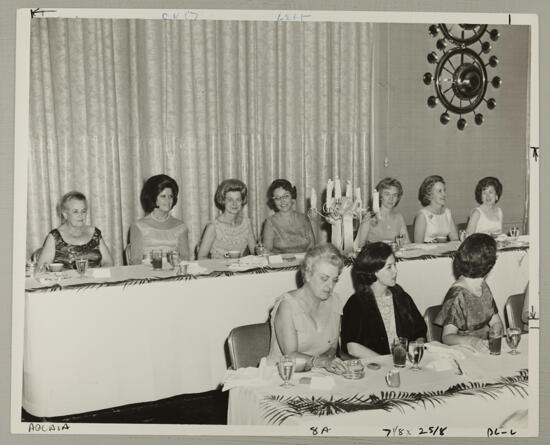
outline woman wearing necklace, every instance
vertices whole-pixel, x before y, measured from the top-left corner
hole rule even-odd
[[[457,279],[450,288],[446,295],[440,312],[435,319],[434,323],[443,327],[442,338],[443,342],[449,345],[464,344],[469,345],[481,352],[488,352],[487,338],[490,329],[500,330],[502,333],[503,325],[490,289],[485,281],[486,277],[493,267],[496,261],[497,248],[495,240],[487,234],[477,233],[465,239],[457,251],[453,259],[453,271]]]
[[[198,259],[212,258],[221,259],[229,252],[234,251],[242,255],[246,252],[253,253],[256,243],[250,219],[242,214],[243,207],[247,202],[247,187],[243,182],[237,179],[225,179],[218,187],[215,196],[216,206],[223,212],[212,222],[208,223],[204,231],[198,253]]]
[[[409,237],[405,221],[401,213],[396,212],[395,208],[398,204],[403,194],[403,189],[401,184],[397,179],[387,177],[383,179],[377,184],[376,189],[379,193],[380,201],[380,211],[378,215],[366,214],[359,227],[356,239],[356,245],[360,248],[368,242],[385,241],[393,241],[398,237],[402,237],[404,245],[410,243]]]
[[[498,235],[502,233],[503,213],[501,209],[497,204],[502,195],[503,186],[496,177],[485,177],[479,181],[475,189],[475,198],[479,205],[478,207],[472,210],[466,231],[467,235],[475,233],[486,233],[490,235]]]
[[[38,268],[41,269],[44,264],[53,263],[62,263],[66,269],[75,268],[75,259],[88,259],[88,267],[110,267],[113,263],[111,255],[102,237],[101,231],[95,227],[86,224],[87,212],[88,207],[85,195],[77,191],[72,191],[67,193],[61,198],[60,207],[63,223],[57,228],[51,231],[45,241],[38,262]]]
[[[424,207],[418,213],[415,219],[414,230],[414,243],[420,243],[441,242],[454,241],[459,239],[456,225],[451,214],[450,209],[446,207],[446,186],[443,178],[437,175],[433,175],[426,178],[422,183],[419,189],[418,199]]]
[[[343,310],[341,334],[341,343],[343,351],[355,357],[364,358],[371,356],[390,354],[390,343],[397,337],[405,337],[410,341],[425,337],[427,329],[423,318],[410,295],[405,292],[396,282],[397,272],[394,255],[392,249],[388,244],[381,242],[374,242],[364,246],[355,261],[352,271],[353,280],[356,293],[349,298]]]
[[[175,180],[165,174],[160,174],[151,177],[146,181],[142,189],[140,198],[142,206],[146,214],[144,217],[132,224],[130,228],[130,245],[128,258],[130,264],[141,264],[145,255],[153,250],[162,250],[164,254],[173,251],[178,251],[180,258],[188,261],[189,257],[188,229],[185,223],[181,220],[171,216],[170,212],[177,203],[179,188]]]
[[[294,210],[297,195],[296,188],[287,179],[276,179],[270,186],[267,191],[268,205],[275,213],[266,219],[263,232],[263,244],[268,252],[279,253],[293,253],[304,252],[315,244],[315,239],[311,223],[305,215]]]

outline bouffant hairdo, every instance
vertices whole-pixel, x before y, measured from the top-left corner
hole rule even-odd
[[[382,191],[391,187],[396,187],[398,194],[397,200],[394,206],[395,208],[398,204],[403,194],[403,188],[400,182],[394,178],[388,177],[378,181],[380,182],[376,185],[376,189],[379,193],[381,198]]]
[[[482,233],[475,233],[466,238],[457,250],[453,259],[453,271],[456,278],[463,276],[469,278],[481,278],[486,276],[492,269],[496,261],[497,248],[496,241],[489,235]]]
[[[392,247],[383,242],[373,242],[365,245],[356,258],[352,270],[352,275],[354,283],[360,287],[370,286],[373,283],[377,281],[376,273],[384,267],[388,259],[393,253]]]
[[[225,203],[226,193],[236,191],[241,194],[242,203],[243,207],[247,202],[247,189],[246,185],[242,181],[238,179],[231,178],[225,180],[220,183],[216,191],[215,196],[215,204],[221,211],[225,211]]]
[[[338,268],[339,273],[341,272],[344,266],[344,260],[339,250],[331,243],[322,243],[308,249],[300,266],[302,276],[305,280],[306,273],[312,272],[315,265],[318,261],[324,260],[332,264]]]
[[[491,186],[493,187],[497,195],[496,202],[500,199],[502,195],[503,187],[500,181],[495,177],[485,177],[479,181],[475,189],[475,198],[478,203],[482,205],[482,191]]]
[[[173,198],[172,208],[176,205],[179,188],[175,180],[172,178],[164,174],[160,174],[148,178],[143,186],[140,197],[141,204],[144,210],[147,214],[152,212],[157,206],[157,197],[164,189],[169,188],[172,190]]]
[[[445,185],[445,181],[441,176],[437,175],[431,175],[424,179],[419,189],[418,198],[422,205],[423,206],[428,206],[431,201],[431,193],[434,185],[439,182]]]
[[[272,182],[267,191],[267,202],[269,207],[276,212],[279,211],[275,203],[273,195],[274,191],[278,188],[281,188],[290,193],[292,199],[296,199],[297,193],[296,187],[291,184],[288,180],[284,179],[277,179]]]

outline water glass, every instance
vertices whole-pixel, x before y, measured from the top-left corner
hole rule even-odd
[[[88,264],[88,260],[83,258],[79,258],[75,260],[75,263],[76,269],[80,277],[82,278],[85,276],[87,269]]]
[[[391,369],[393,370],[389,370],[385,377],[386,382],[389,387],[393,387],[395,388],[400,386],[400,373],[398,369]]]
[[[424,341],[416,340],[418,341],[413,341],[409,342],[408,349],[408,357],[412,364],[412,370],[421,370],[419,364],[423,356],[424,350]]]
[[[391,350],[393,361],[395,367],[401,368],[405,367],[407,355],[407,350],[408,342],[407,338],[403,337],[397,337],[392,341]]]
[[[507,333],[506,340],[508,345],[511,349],[511,351],[509,351],[509,354],[516,355],[521,353],[517,351],[517,348],[520,342],[521,338],[521,329],[517,328],[509,328],[507,329]]]
[[[491,355],[500,355],[501,351],[501,347],[503,332],[503,328],[501,324],[494,324],[489,327],[488,338],[488,342],[489,350]]]
[[[462,242],[466,239],[466,230],[460,230],[459,233],[459,241]]]
[[[402,234],[400,234],[396,236],[395,240],[397,247],[398,250],[402,248],[404,244],[404,235]]]
[[[511,237],[513,241],[516,241],[518,238],[520,234],[520,230],[519,227],[515,226],[514,226],[512,227],[511,227],[509,232]]]
[[[283,382],[280,386],[287,388],[294,386],[290,381],[291,378],[295,369],[295,358],[290,356],[282,356],[277,364],[278,371],[281,378]]]
[[[162,250],[153,250],[151,253],[151,262],[154,270],[155,269],[162,269]]]
[[[352,359],[344,361],[344,364],[346,368],[345,372],[342,374],[344,378],[355,380],[363,378],[365,373],[363,364],[360,359]]]
[[[265,254],[265,247],[262,243],[258,243],[255,248],[255,252],[257,256],[264,256]]]
[[[179,264],[180,261],[179,252],[175,250],[169,253],[167,257],[168,261],[172,267],[172,269],[176,269]]]

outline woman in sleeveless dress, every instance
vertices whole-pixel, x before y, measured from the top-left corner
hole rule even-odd
[[[256,242],[250,219],[242,214],[243,207],[247,202],[247,187],[243,182],[237,179],[226,179],[218,187],[215,196],[215,201],[216,205],[223,213],[216,218],[213,222],[208,223],[204,231],[201,243],[198,252],[198,259],[213,258],[217,259],[224,258],[225,254],[232,251],[238,252],[241,256],[247,251],[253,254]]]
[[[287,292],[279,297],[270,313],[271,337],[270,350],[267,361],[271,364],[276,364],[282,355],[296,357],[296,371],[302,371],[317,367],[339,374],[345,371],[344,363],[336,356],[340,327],[340,321],[342,305],[339,298],[332,292],[343,268],[343,260],[338,250],[331,244],[326,243],[310,248],[306,253],[301,268],[304,285],[298,289]]]
[[[466,231],[467,235],[475,233],[485,233],[491,235],[498,235],[502,233],[503,213],[501,209],[497,204],[502,195],[503,188],[501,182],[495,177],[485,177],[479,181],[475,189],[475,199],[480,205],[471,212]]]
[[[145,255],[153,250],[162,250],[163,254],[173,251],[178,251],[180,258],[188,261],[190,254],[188,239],[188,229],[185,223],[180,219],[173,217],[170,213],[177,202],[179,188],[175,180],[165,174],[160,174],[151,177],[146,181],[142,189],[140,198],[142,206],[146,214],[143,218],[133,223],[130,229],[130,239],[128,260],[130,264],[141,264]]]
[[[88,259],[88,267],[108,267],[113,265],[112,257],[102,237],[101,231],[95,227],[86,224],[87,212],[87,201],[85,195],[77,191],[72,191],[65,194],[61,199],[60,208],[63,222],[60,226],[49,233],[42,248],[38,262],[38,268],[41,269],[45,264],[54,263],[62,263],[66,269],[75,268],[75,259]]]
[[[307,216],[294,210],[297,195],[296,188],[288,180],[282,179],[277,179],[269,186],[267,194],[269,207],[276,213],[267,218],[264,225],[263,234],[263,243],[267,251],[275,253],[293,253],[304,252],[315,244],[315,240],[313,230],[310,222]]]
[[[414,243],[422,243],[454,241],[459,239],[456,225],[451,214],[450,210],[446,205],[446,187],[444,179],[438,175],[433,175],[426,178],[422,183],[419,189],[418,199],[424,207],[417,213],[414,226]]]
[[[410,241],[405,221],[401,213],[394,210],[398,204],[403,194],[403,189],[401,183],[396,179],[387,177],[383,179],[377,184],[376,189],[379,193],[380,201],[380,211],[378,215],[374,215],[370,212],[365,215],[359,227],[356,239],[356,244],[359,249],[368,242],[387,241],[385,242],[393,241],[400,235],[403,239],[403,244],[408,244]]]
[[[442,340],[447,345],[466,344],[481,352],[488,352],[488,335],[490,328],[503,330],[503,325],[490,289],[485,281],[486,277],[493,267],[496,261],[497,249],[495,240],[487,234],[477,233],[465,239],[457,251],[453,259],[453,271],[457,279],[446,294],[441,310],[435,319],[434,323],[443,327]]]

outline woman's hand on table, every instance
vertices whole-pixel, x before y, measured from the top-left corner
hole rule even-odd
[[[323,368],[332,373],[340,375],[346,371],[346,367],[342,360],[337,357],[317,357],[314,361],[313,366]]]

